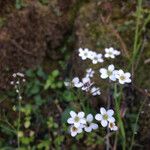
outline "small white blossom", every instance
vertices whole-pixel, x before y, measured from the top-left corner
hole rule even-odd
[[[114,122],[109,122],[109,126],[107,127],[109,127],[111,131],[117,131],[118,129],[118,128],[115,124]]]
[[[15,73],[14,72],[12,76],[15,78],[17,77],[17,74]]]
[[[73,85],[78,88],[82,87],[83,83],[82,85],[82,81],[81,83],[78,77],[75,77],[72,81]]]
[[[17,74],[17,76],[22,77],[24,77],[24,74],[19,72],[15,74]]]
[[[77,134],[82,133],[83,130],[82,127],[79,126],[78,128],[73,125],[70,127],[71,136],[74,137],[75,137]]]
[[[93,87],[92,87],[90,92],[92,92],[90,93],[94,96],[102,94],[101,93],[99,88]]]
[[[73,125],[77,128],[82,124],[86,124],[86,121],[84,117],[85,116],[84,112],[79,112],[78,114],[73,111],[70,112],[71,117],[67,120],[68,124],[72,124]]]
[[[86,70],[86,77],[88,78],[93,77],[93,76],[95,72],[92,68],[90,68]]]
[[[82,77],[82,81],[83,87],[82,85],[82,90],[87,92],[88,90],[89,92],[90,88],[93,84],[93,82],[92,84],[90,78],[84,77],[83,79]]]
[[[97,115],[96,113],[95,119],[99,121],[101,121],[101,125],[104,127],[106,127],[108,124],[108,122],[115,122],[115,118],[113,117],[114,111],[111,109],[110,109],[106,111],[106,109],[102,107],[100,108],[100,114],[98,113]]]
[[[82,59],[83,60],[87,60],[85,59],[89,58],[90,53],[89,49],[85,48],[86,49],[79,48],[78,52],[79,50],[79,55]]]
[[[109,48],[105,48],[105,55],[103,55],[107,58],[113,58],[114,60],[115,56],[120,55],[120,51],[116,50],[113,50],[115,49],[111,47]]]
[[[13,85],[14,85],[14,81],[11,81],[10,84]]]
[[[131,81],[130,76],[131,78],[131,74],[129,72],[125,73],[124,72],[123,70],[118,70],[116,74],[116,78],[118,79],[120,84],[130,83]]]
[[[94,64],[105,62],[104,61],[102,57],[102,54],[98,54],[95,52],[93,52],[92,61],[93,65]]]
[[[92,132],[90,131],[94,130],[98,128],[98,125],[95,123],[93,123],[93,115],[92,114],[88,114],[86,118],[86,124],[84,126],[84,130],[87,132]]]
[[[101,78],[104,79],[108,78],[113,81],[116,81],[116,70],[114,70],[115,68],[113,64],[112,64],[108,66],[108,69],[102,68],[98,71],[101,73]]]
[[[83,86],[82,81],[81,83],[78,77],[74,77],[76,78],[73,78],[71,82],[69,81],[65,81],[64,83],[66,87],[75,87],[79,88]]]

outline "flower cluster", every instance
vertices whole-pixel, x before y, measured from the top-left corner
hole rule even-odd
[[[102,57],[102,54],[101,53],[97,53],[88,49],[89,48],[81,49],[83,48],[79,48],[78,52],[79,50],[79,56],[80,56],[82,60],[90,59],[91,60],[93,64],[101,63],[105,62],[104,61]]]
[[[110,58],[114,59],[116,55],[117,56],[120,55],[120,51],[113,49],[115,48],[109,47],[111,48],[105,48],[105,53],[104,57],[106,58]]]
[[[64,83],[66,85],[64,86],[71,87],[81,88],[81,90],[88,92],[89,92],[94,96],[99,95],[101,94],[100,89],[100,88],[94,86],[94,82],[91,81],[91,79],[93,76],[95,72],[95,71],[90,68],[86,70],[86,74],[84,78],[82,78],[81,82],[80,79],[77,77],[73,78],[73,79],[70,83],[69,81]]]
[[[20,94],[20,85],[25,82],[26,82],[25,75],[23,73],[17,72],[18,73],[13,73],[12,78],[13,76],[13,80],[9,83],[14,86],[15,90],[18,95],[18,98],[21,99],[22,99],[21,95]]]
[[[85,118],[85,113],[83,112],[76,113],[73,111],[71,111],[70,114],[71,117],[67,120],[68,124],[71,124],[70,131],[72,137],[73,135],[73,137],[82,132],[83,132],[83,130],[87,132],[92,132],[90,131],[94,130],[98,128],[98,125],[95,123],[93,121],[94,118],[92,114],[88,114]]]
[[[108,126],[110,129],[110,130],[114,131],[118,130],[118,128],[115,124],[115,118],[113,117],[114,113],[115,112],[111,109],[110,109],[106,111],[106,109],[102,107],[100,109],[100,113],[96,114],[95,119],[98,121],[100,121],[102,126],[104,127]]]
[[[94,118],[92,114],[88,114],[85,118],[85,113],[83,112],[75,113],[74,111],[70,111],[70,115],[71,117],[67,120],[68,124],[69,124],[71,125],[70,130],[71,136],[73,136],[73,137],[80,133],[84,132],[82,131],[88,132],[92,132],[90,131],[94,130],[98,129],[98,124],[97,124],[93,122]],[[113,117],[114,113],[115,112],[111,109],[110,108],[107,112],[104,107],[100,108],[100,113],[102,114],[96,114],[95,119],[99,121],[101,121],[101,125],[104,127],[108,126],[109,127],[111,131],[117,131],[118,129],[118,128],[115,124],[115,118]]]
[[[129,72],[125,73],[124,72],[124,71],[120,69],[121,70],[115,70],[115,68],[113,64],[112,64],[107,67],[109,68],[101,68],[99,71],[101,75],[99,76],[103,79],[109,78],[109,80],[114,81],[116,81],[118,78],[119,83],[121,84],[130,83],[131,81],[130,76],[131,78],[131,74]]]

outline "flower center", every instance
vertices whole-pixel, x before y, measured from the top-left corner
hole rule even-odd
[[[122,80],[125,80],[125,76],[121,75],[123,76],[120,76],[121,81]]]
[[[110,52],[107,54],[111,55],[114,53]]]
[[[97,61],[99,59],[96,57],[92,58]]]
[[[73,132],[77,131],[77,128],[76,127],[72,127],[72,131],[75,131]]]
[[[108,76],[112,75],[112,72],[108,70],[107,71]]]
[[[110,123],[110,128],[113,128],[114,124],[112,123]]]
[[[80,119],[77,115],[74,120],[75,122],[79,122]]]
[[[106,114],[104,114],[103,117],[104,120],[107,120],[108,119],[108,115]]]
[[[85,51],[84,56],[88,56],[88,53],[86,52]]]

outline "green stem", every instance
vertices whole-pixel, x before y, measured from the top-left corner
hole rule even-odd
[[[120,129],[121,133],[122,138],[123,136],[123,140],[122,149],[125,150],[126,148],[126,139],[125,130],[124,126],[123,121],[120,114],[120,108],[121,94],[122,96],[121,91],[119,97],[118,95],[119,92],[117,90],[117,86],[115,83],[114,88],[114,93],[115,105],[115,109],[117,113],[117,117]]]
[[[131,141],[131,146],[130,146],[129,150],[133,150],[132,149],[134,142],[135,136],[136,128],[140,115],[141,112],[146,100],[146,97],[145,99],[140,107],[139,111],[136,118],[135,125],[134,130],[133,128],[133,133]]]

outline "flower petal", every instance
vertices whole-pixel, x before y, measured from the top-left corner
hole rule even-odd
[[[106,110],[103,106],[102,108],[101,106],[100,111],[102,115],[106,114]]]
[[[101,123],[102,126],[105,127],[107,126],[108,122],[106,120],[102,120]]]
[[[70,111],[70,114],[73,119],[77,114],[73,111]]]
[[[78,115],[79,118],[83,118],[85,114],[84,112],[79,112]]]
[[[97,114],[96,113],[95,118],[97,121],[101,121],[102,119],[102,115],[101,114]]]
[[[88,114],[86,118],[87,122],[89,122],[89,123],[93,121],[93,115],[92,114]]]
[[[91,132],[92,130],[91,126],[87,126],[89,127],[85,126],[84,129],[86,132]]]
[[[108,121],[114,123],[115,122],[115,118],[114,117],[110,117],[109,116]]]
[[[113,64],[112,64],[108,66],[108,70],[112,72],[114,69],[115,68]]]
[[[74,119],[73,118],[69,118],[67,121],[68,124],[73,124],[74,123]]]
[[[111,117],[113,114],[114,116],[114,111],[111,109],[110,108],[107,112],[107,115]]]
[[[91,123],[92,130],[93,128],[94,130],[98,128],[98,124],[94,123]]]

